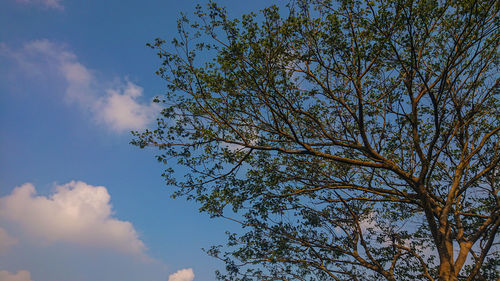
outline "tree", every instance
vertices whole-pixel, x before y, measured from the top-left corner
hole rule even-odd
[[[500,263],[498,230],[500,225],[499,146],[500,119],[498,93],[499,1],[388,0],[370,1],[346,0],[297,0],[289,3],[286,15],[275,6],[231,20],[224,9],[211,2],[206,9],[198,8],[195,21],[182,17],[179,22],[179,35],[170,51],[161,38],[150,45],[164,62],[157,73],[167,81],[169,92],[157,101],[165,106],[155,129],[135,133],[134,145],[158,147],[158,160],[168,165],[164,175],[168,184],[178,187],[173,195],[200,202],[201,210],[214,216],[232,219],[243,227],[241,233],[230,233],[227,248],[213,247],[207,252],[227,262],[227,272],[218,274],[220,279],[231,280],[498,280]]]

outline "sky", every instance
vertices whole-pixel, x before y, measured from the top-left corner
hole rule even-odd
[[[160,175],[164,168],[154,158],[154,150],[142,150],[129,144],[132,138],[130,131],[151,127],[161,108],[151,100],[166,91],[166,83],[154,74],[160,63],[154,52],[144,45],[158,37],[168,40],[176,36],[176,20],[182,11],[191,15],[196,5],[207,1],[145,0],[141,1],[121,0],[0,0],[0,281],[104,281],[108,280],[139,281],[214,281],[214,271],[225,266],[201,250],[225,241],[225,231],[237,227],[230,222],[210,219],[207,215],[199,213],[196,203],[170,198],[173,190],[165,185]],[[219,1],[234,16],[258,10],[268,5],[269,1],[239,1]]]

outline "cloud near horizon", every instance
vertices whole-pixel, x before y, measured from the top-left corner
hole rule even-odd
[[[168,281],[193,281],[195,276],[193,270],[190,268],[186,269],[182,269],[170,275]]]
[[[9,248],[14,245],[18,243],[18,239],[14,237],[10,236],[4,228],[0,227],[0,255],[8,251]]]
[[[20,270],[15,274],[13,274],[8,271],[4,270],[0,270],[0,280],[3,281],[32,281],[30,272],[25,270]]]
[[[0,219],[6,220],[18,226],[26,236],[42,243],[66,242],[80,245],[111,249],[123,253],[138,257],[145,260],[152,260],[145,253],[146,247],[139,237],[131,222],[119,220],[113,217],[112,207],[109,194],[104,186],[93,186],[80,181],[72,181],[66,184],[56,186],[53,194],[49,196],[37,196],[35,187],[31,184],[27,183],[15,188],[10,194],[0,198]]]
[[[64,45],[45,39],[27,42],[18,50],[9,47],[5,44],[0,43],[0,55],[12,59],[19,68],[21,76],[25,79],[40,77],[51,79],[49,83],[63,84],[65,89],[64,96],[68,102],[77,104],[85,111],[93,115],[95,121],[108,127],[117,132],[143,129],[152,121],[160,110],[159,105],[152,102],[141,104],[140,99],[143,94],[143,88],[126,79],[120,79],[122,82],[107,82],[98,80],[95,72],[80,62],[77,56]]]

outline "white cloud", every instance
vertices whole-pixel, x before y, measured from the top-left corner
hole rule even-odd
[[[151,102],[146,104],[139,102],[143,92],[142,88],[126,79],[120,79],[125,81],[111,87],[109,82],[100,81],[94,71],[88,68],[79,61],[77,56],[65,46],[45,39],[28,42],[19,51],[11,49],[5,44],[0,45],[0,54],[14,60],[21,70],[21,75],[38,77],[46,75],[52,75],[63,83],[65,88],[65,99],[71,103],[76,103],[87,112],[91,114],[98,123],[103,124],[115,131],[120,132],[145,128],[154,118],[161,108],[156,104]]]
[[[23,270],[18,271],[16,274],[12,274],[9,272],[5,270],[0,270],[0,280],[3,281],[32,281],[30,272]]]
[[[123,131],[133,129],[140,129],[145,127],[150,122],[151,118],[159,109],[157,104],[143,105],[136,102],[137,97],[142,96],[143,90],[142,88],[128,81],[121,93],[117,90],[113,89],[108,90],[106,96],[100,99],[96,106],[98,110],[99,119],[111,127],[118,131]]]
[[[195,276],[193,270],[190,268],[188,269],[182,269],[170,275],[168,281],[193,281]]]
[[[61,4],[62,0],[15,0],[18,2],[24,3],[28,3],[39,4],[47,8],[50,8],[60,10],[64,10],[64,8]]]
[[[6,230],[1,227],[0,228],[0,254],[1,254],[5,252],[12,246],[18,243],[18,239],[15,238],[10,236],[7,232]],[[2,279],[0,278],[0,280],[4,280]]]
[[[56,186],[56,191],[49,197],[37,196],[35,188],[32,184],[27,183],[14,189],[9,195],[0,198],[0,218],[9,220],[19,226],[27,236],[32,237],[41,242],[50,243],[62,241],[81,245],[107,248],[147,259],[144,243],[139,239],[136,231],[130,222],[118,220],[112,216],[112,207],[110,203],[110,196],[105,187],[89,185],[83,182],[73,181],[63,185]]]

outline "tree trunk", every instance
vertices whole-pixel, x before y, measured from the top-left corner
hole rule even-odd
[[[439,281],[458,281],[458,279],[453,269],[453,258],[444,257],[441,254],[440,257],[439,277]]]

